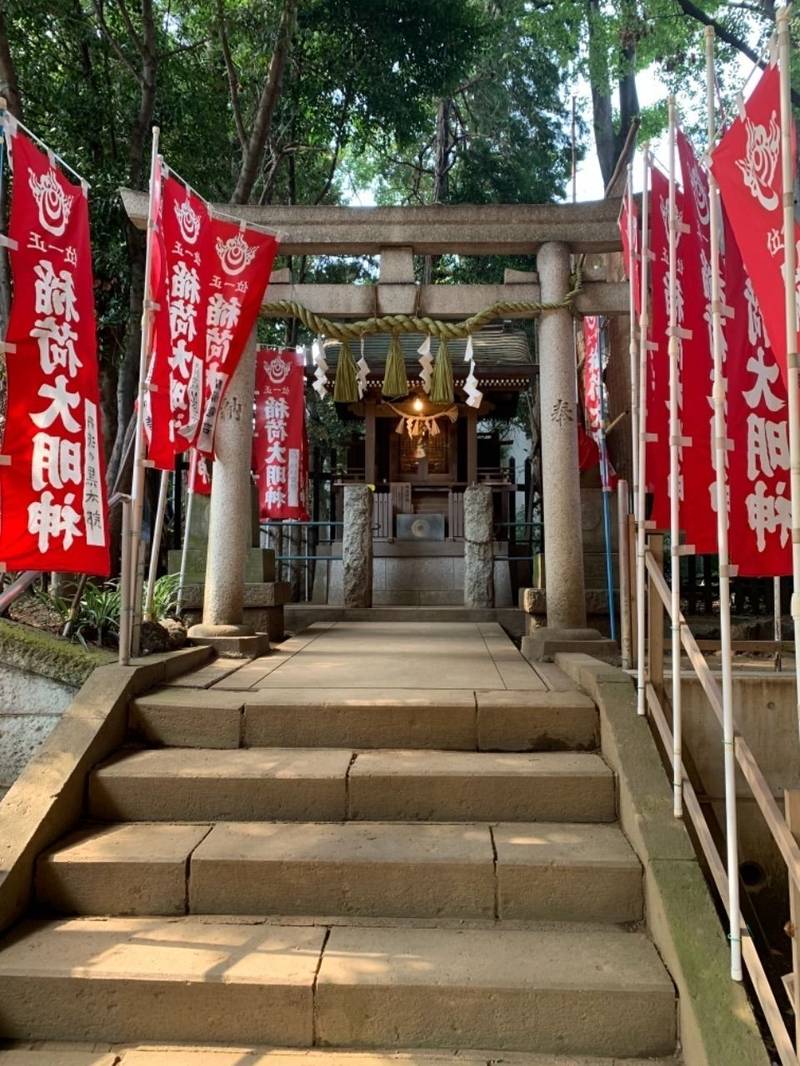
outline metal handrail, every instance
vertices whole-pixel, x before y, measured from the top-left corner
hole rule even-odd
[[[800,847],[773,797],[772,791],[748,743],[739,733],[734,732],[734,757],[786,865],[791,887],[800,892]],[[798,1066],[800,1061],[758,953],[740,911],[738,920],[742,933],[742,957],[783,1066]],[[668,757],[673,754],[673,733],[659,693],[663,688],[663,624],[655,630],[653,609],[647,615],[648,674],[646,686],[647,707]],[[728,875],[694,788],[681,760],[681,777],[684,804],[723,905],[728,912]],[[679,618],[681,644],[721,728],[723,720],[721,689],[681,611]],[[651,600],[654,595],[668,617],[672,619],[671,593],[658,561],[648,545],[644,556]],[[795,966],[794,983],[800,982],[800,970]],[[671,669],[680,671],[682,664],[673,662]]]

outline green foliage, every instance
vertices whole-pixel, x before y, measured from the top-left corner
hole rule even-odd
[[[99,585],[88,580],[84,585],[73,617],[71,613],[71,598],[63,597],[51,591],[37,590],[34,594],[39,601],[57,613],[64,625],[70,620],[70,637],[85,646],[90,642],[102,646],[118,636],[121,602],[119,582],[107,582]]]
[[[70,638],[86,646],[91,643],[101,646],[115,643],[118,637],[121,611],[121,594],[118,580],[99,583],[86,580],[77,605],[75,615],[71,617],[72,597],[63,597],[49,590],[33,590],[35,598],[59,616],[63,625],[70,621]],[[177,594],[179,582],[179,574],[163,575],[156,581],[153,602],[153,621],[157,622],[166,617],[174,617],[177,613]]]
[[[153,599],[153,620],[157,622],[165,618],[177,616],[178,604],[178,591],[180,580],[180,574],[166,574],[156,580]]]
[[[79,688],[95,668],[113,661],[112,653],[97,649],[88,649],[83,646],[69,643],[46,631],[0,618],[0,663],[54,679]]]
[[[307,427],[310,449],[318,448],[325,452],[335,452],[339,465],[344,463],[348,446],[357,437],[363,435],[364,429],[363,420],[346,417],[344,412],[340,416],[334,403],[328,394],[321,399],[313,389],[307,392],[306,404],[307,414]]]
[[[473,56],[463,54],[460,77],[445,96],[431,96],[425,120],[417,136],[388,139],[382,131],[371,137],[367,151],[347,161],[358,183],[371,185],[380,204],[440,201],[452,203],[545,202],[562,195],[570,164],[569,132],[567,128],[567,85],[554,48],[542,39],[543,15],[525,0],[476,3],[482,13],[484,46]],[[442,136],[436,120],[443,101],[446,108],[446,174],[441,173]]]

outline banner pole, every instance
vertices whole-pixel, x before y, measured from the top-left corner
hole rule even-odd
[[[773,638],[776,642],[775,663],[775,671],[781,671],[782,667],[782,653],[781,649],[782,635],[781,587],[781,579],[778,575],[773,578]]]
[[[158,563],[168,494],[169,479],[170,475],[169,471],[162,471],[161,476],[155,521],[152,535],[146,595],[143,615],[144,621],[153,622],[153,613]]]
[[[709,165],[708,172],[710,218],[709,225],[711,269],[714,433],[714,454],[719,575],[719,603],[721,646],[726,843],[729,931],[732,980],[742,981],[742,961],[739,886],[738,835],[734,741],[730,599],[730,574],[728,535],[727,448],[726,390],[724,376],[722,320],[722,297],[720,273],[721,208],[717,182]],[[714,28],[708,27],[705,32],[706,60],[708,152],[712,149],[716,135],[715,107]]]
[[[618,553],[620,603],[620,640],[622,668],[628,671],[631,667],[632,654],[630,604],[630,568],[628,531],[629,491],[627,483],[620,478],[617,488]]]
[[[156,223],[153,213],[159,165],[158,151],[160,130],[153,126],[152,139],[148,215],[147,221],[144,290],[141,323],[141,335],[136,418],[134,456],[131,491],[131,549],[127,576],[131,610],[131,624],[129,653],[138,653],[140,604],[136,601],[140,561],[145,472],[145,443],[144,422],[151,319],[152,313],[152,296],[150,284],[152,238]]]
[[[599,451],[602,491],[605,561],[607,589],[607,598],[610,626],[610,636],[613,641],[617,640],[616,608],[614,590],[612,528],[611,515],[609,462],[606,432],[606,416],[603,379],[605,320],[598,318],[598,344],[597,351],[600,412]]]
[[[649,178],[650,161],[649,143],[644,145],[641,258],[640,281],[641,285],[639,344],[639,384],[638,445],[639,454],[638,469],[638,490],[636,496],[637,550],[636,586],[637,612],[637,714],[643,717],[646,713],[646,620],[645,616],[646,528],[645,511],[647,398],[646,394],[649,317]]]
[[[669,201],[668,213],[669,263],[668,285],[669,303],[668,345],[669,365],[669,415],[670,457],[669,492],[670,507],[671,605],[672,711],[673,753],[673,815],[681,819],[683,812],[682,777],[682,715],[681,648],[680,557],[680,465],[681,423],[679,405],[681,344],[679,340],[677,259],[678,229],[675,164],[676,158],[676,121],[674,96],[670,95],[668,103]]]
[[[119,652],[118,659],[120,665],[128,665],[130,657],[131,593],[129,577],[130,573],[131,528],[130,521],[130,498],[124,495],[121,500],[122,510],[122,542],[121,565],[120,602]]]
[[[627,165],[627,179],[626,186],[628,247],[630,251],[630,261],[628,265],[629,285],[629,306],[630,340],[629,348],[630,362],[632,468],[632,478],[631,489],[634,502],[638,493],[639,471],[638,439],[639,429],[639,404],[638,391],[639,357],[636,306],[636,298],[635,247],[639,244],[636,235],[633,208],[633,178],[632,163]]]
[[[794,162],[792,140],[793,118],[791,96],[791,49],[789,22],[790,8],[788,4],[778,9],[776,18],[778,36],[778,63],[780,78],[782,205],[783,209],[784,275],[787,361],[788,423],[790,454],[792,573],[793,581],[791,609],[794,630],[797,718],[800,731],[800,625],[800,408],[797,342],[797,303],[796,280],[797,262],[794,197]]]
[[[179,580],[176,599],[176,614],[180,618],[182,608],[187,569],[188,551],[195,493],[191,487],[187,485],[187,497],[184,534],[182,546]]]

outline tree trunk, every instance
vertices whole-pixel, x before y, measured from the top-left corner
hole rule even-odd
[[[285,0],[275,46],[257,108],[249,140],[231,202],[238,204],[248,203],[259,172],[264,152],[271,128],[273,115],[281,93],[284,72],[290,49],[295,26],[298,0]]]
[[[112,486],[117,481],[126,430],[134,409],[138,380],[141,339],[141,317],[144,293],[146,238],[131,222],[126,221],[126,240],[130,273],[129,300],[129,312],[122,358],[118,372],[116,432],[107,467],[107,485]],[[145,163],[147,137],[153,120],[159,57],[155,29],[152,0],[142,0],[143,33],[141,43],[140,101],[130,134],[128,150],[128,185],[133,188],[141,188],[145,186],[147,169]]]
[[[133,414],[138,385],[141,339],[141,318],[144,296],[146,249],[146,234],[137,230],[128,220],[126,226],[126,240],[130,273],[129,294],[129,312],[122,358],[118,371],[116,401],[117,410],[116,432],[107,467],[106,483],[110,487],[116,484],[121,491],[126,491],[130,481],[130,471],[125,478],[120,478],[126,433]],[[142,0],[142,35],[140,45],[141,62],[139,107],[131,129],[128,151],[128,185],[133,188],[143,188],[146,183],[146,147],[154,113],[159,57],[152,0]],[[115,508],[109,518],[112,561],[120,558],[121,508]]]
[[[608,57],[602,37],[597,31],[603,20],[599,0],[587,0],[587,14],[589,45],[589,61],[595,143],[602,176],[606,188],[611,181],[621,153],[625,147],[630,127],[638,120],[640,111],[635,77],[636,39],[634,30],[635,10],[628,1],[622,5],[630,20],[630,26],[623,29],[623,38],[620,44],[620,58],[621,74],[618,82],[620,113],[619,128],[615,130],[610,80],[608,73]]]
[[[444,98],[439,101],[436,114],[433,150],[433,164],[434,168],[432,194],[432,203],[446,203],[449,197],[449,174],[451,167],[451,151],[452,147],[451,126],[451,117],[452,99]],[[428,255],[424,258],[423,271],[423,284],[431,284],[435,266],[439,258]]]
[[[16,69],[8,38],[4,7],[0,4],[0,94],[5,97],[8,109],[20,120],[24,116]],[[0,252],[0,336],[5,336],[10,306],[11,292],[11,283],[8,257],[5,247]],[[7,183],[3,181],[0,196],[0,224],[6,231],[7,209]],[[5,391],[3,387],[0,418],[5,419]]]

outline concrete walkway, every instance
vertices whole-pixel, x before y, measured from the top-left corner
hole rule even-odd
[[[262,689],[431,689],[452,691],[509,690],[533,691],[564,690],[573,687],[564,674],[551,665],[531,666],[497,623],[452,622],[448,623],[332,621],[320,622],[278,646],[270,655],[243,664],[242,660],[218,659],[202,670],[178,679],[179,686],[241,690]]]

